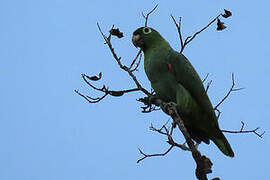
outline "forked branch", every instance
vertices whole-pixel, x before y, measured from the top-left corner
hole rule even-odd
[[[143,157],[137,160],[137,164],[138,163],[146,158],[150,157],[163,156],[167,155],[172,149],[174,146],[172,145],[163,153],[151,154],[147,154],[143,152],[139,147],[139,150],[140,154],[144,155],[143,156]]]
[[[265,133],[265,131],[261,132],[263,133],[258,133],[258,129],[259,131],[260,127],[258,127],[254,129],[248,130],[244,130],[244,128],[245,124],[242,120],[241,123],[242,124],[240,130],[222,130],[222,132],[229,133],[237,133],[235,134],[240,133],[253,133],[259,137],[262,138]]]
[[[173,138],[173,133],[174,125],[167,127],[167,123],[168,124],[170,120],[169,120],[160,128],[156,128],[151,124],[150,128],[149,128],[150,130],[158,133],[167,137],[167,143],[171,145],[170,146],[164,153],[148,154],[145,153],[139,148],[140,155],[141,153],[143,156],[142,158],[138,159],[137,163],[138,163],[147,158],[152,157],[164,156],[169,153],[172,149],[172,148],[177,147],[185,151],[190,151],[190,149],[184,144],[186,143],[181,144],[177,143]]]
[[[239,91],[245,88],[235,88],[235,86],[234,73],[232,73],[232,85],[230,89],[224,97],[222,100],[221,98],[221,100],[214,108],[214,110],[217,110],[220,105],[227,99],[232,92]]]
[[[221,13],[218,15],[205,26],[203,28],[196,32],[191,36],[188,36],[183,42],[183,39],[181,31],[181,26],[182,20],[180,16],[178,23],[176,21],[172,14],[171,17],[177,29],[180,41],[181,48],[180,49],[180,53],[182,53],[187,44],[188,44],[198,35],[205,30],[216,21],[217,21],[217,30],[219,31],[224,29],[227,27],[223,24],[225,23],[219,20],[221,19],[219,19],[221,16],[225,18],[227,18],[231,16],[232,14],[231,12],[225,9],[224,10],[224,14]]]
[[[82,75],[83,80],[93,89],[95,90],[103,93],[103,95],[99,97],[92,97],[85,95],[81,93],[77,90],[75,90],[76,93],[85,99],[90,103],[97,103],[101,101],[103,99],[108,95],[114,96],[117,97],[124,95],[126,93],[137,91],[140,91],[140,89],[138,88],[129,89],[116,91],[114,90],[109,90],[109,88],[104,85],[103,84],[102,88],[97,87],[92,84],[91,81],[95,81],[100,80],[102,76],[100,72],[99,74],[99,77],[95,76],[90,77],[90,76],[83,74]]]
[[[145,27],[147,27],[148,21],[149,16],[155,11],[158,6],[158,3],[154,8],[145,15],[144,14],[142,11],[142,16],[144,17],[145,21]]]

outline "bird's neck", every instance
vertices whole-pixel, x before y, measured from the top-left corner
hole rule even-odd
[[[167,41],[163,41],[165,42],[161,42],[151,45],[153,46],[147,47],[142,48],[145,57],[147,56],[151,56],[155,54],[155,55],[166,54],[170,51],[172,50],[172,49]]]
[[[144,53],[147,53],[155,51],[157,52],[158,51],[164,51],[164,50],[166,51],[171,49],[170,45],[169,44],[166,40],[162,40],[164,41],[151,41],[153,42],[143,46],[142,49]]]

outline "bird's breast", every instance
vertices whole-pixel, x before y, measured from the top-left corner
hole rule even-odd
[[[160,97],[162,100],[167,101],[174,101],[175,103],[176,96],[175,98],[176,92],[176,88],[177,82],[175,78],[172,73],[172,72],[169,71],[167,62],[163,61],[156,59],[158,60],[146,61],[145,62],[145,71],[147,76],[151,83],[152,88],[153,88],[156,93],[156,95]]]

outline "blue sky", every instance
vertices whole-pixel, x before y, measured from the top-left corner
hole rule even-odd
[[[53,180],[64,179],[68,180],[121,179],[160,179],[169,178],[195,179],[194,174],[195,165],[190,153],[175,149],[165,157],[150,158],[136,165],[136,160],[141,157],[137,148],[141,148],[147,153],[164,152],[168,146],[163,137],[148,130],[151,123],[158,127],[169,119],[160,112],[145,114],[140,113],[140,104],[135,100],[144,94],[134,93],[117,98],[109,97],[97,104],[89,104],[73,92],[78,88],[81,92],[94,96],[101,95],[87,87],[80,77],[80,73],[95,74],[103,71],[103,79],[97,85],[107,84],[112,89],[130,88],[135,86],[129,77],[118,68],[97,29],[96,23],[99,22],[105,33],[114,24],[124,32],[124,39],[113,39],[113,44],[123,63],[129,64],[137,51],[131,43],[132,32],[145,23],[140,13],[148,10],[159,4],[157,11],[150,17],[149,24],[160,32],[175,49],[179,48],[177,33],[169,15],[182,16],[184,36],[190,35],[207,23],[225,8],[232,11],[233,17],[224,20],[228,28],[221,32],[215,31],[216,26],[211,26],[189,45],[184,52],[202,78],[209,72],[213,83],[209,91],[209,95],[214,105],[220,100],[231,86],[231,72],[235,73],[236,86],[246,88],[240,92],[233,93],[220,109],[223,113],[219,121],[220,125],[223,129],[239,129],[243,120],[246,124],[246,129],[260,127],[267,132],[262,139],[252,134],[225,134],[235,152],[235,158],[227,158],[212,144],[199,146],[200,151],[210,157],[214,164],[212,173],[208,177],[220,177],[224,179],[268,179],[269,163],[268,151],[270,146],[268,132],[269,126],[270,90],[269,79],[270,73],[269,52],[269,1],[253,1],[237,2],[232,0],[222,1],[131,1],[59,0],[36,1],[1,0],[0,5],[0,79],[1,85],[0,102],[0,180]],[[150,85],[145,75],[142,63],[136,75],[140,82],[149,89]]]

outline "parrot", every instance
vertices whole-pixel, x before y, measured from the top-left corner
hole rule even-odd
[[[222,153],[230,157],[234,157],[234,153],[229,143],[219,127],[218,123],[218,119],[212,104],[203,85],[203,83],[198,74],[188,59],[183,54],[176,51],[169,44],[160,34],[160,33],[151,27],[140,27],[133,32],[132,41],[133,45],[137,48],[138,47],[143,51],[144,57],[144,70],[150,82],[156,97],[167,103],[172,102],[176,104],[176,108],[178,113],[182,119],[185,126],[192,139],[199,144],[203,142],[207,144],[212,140]]]

